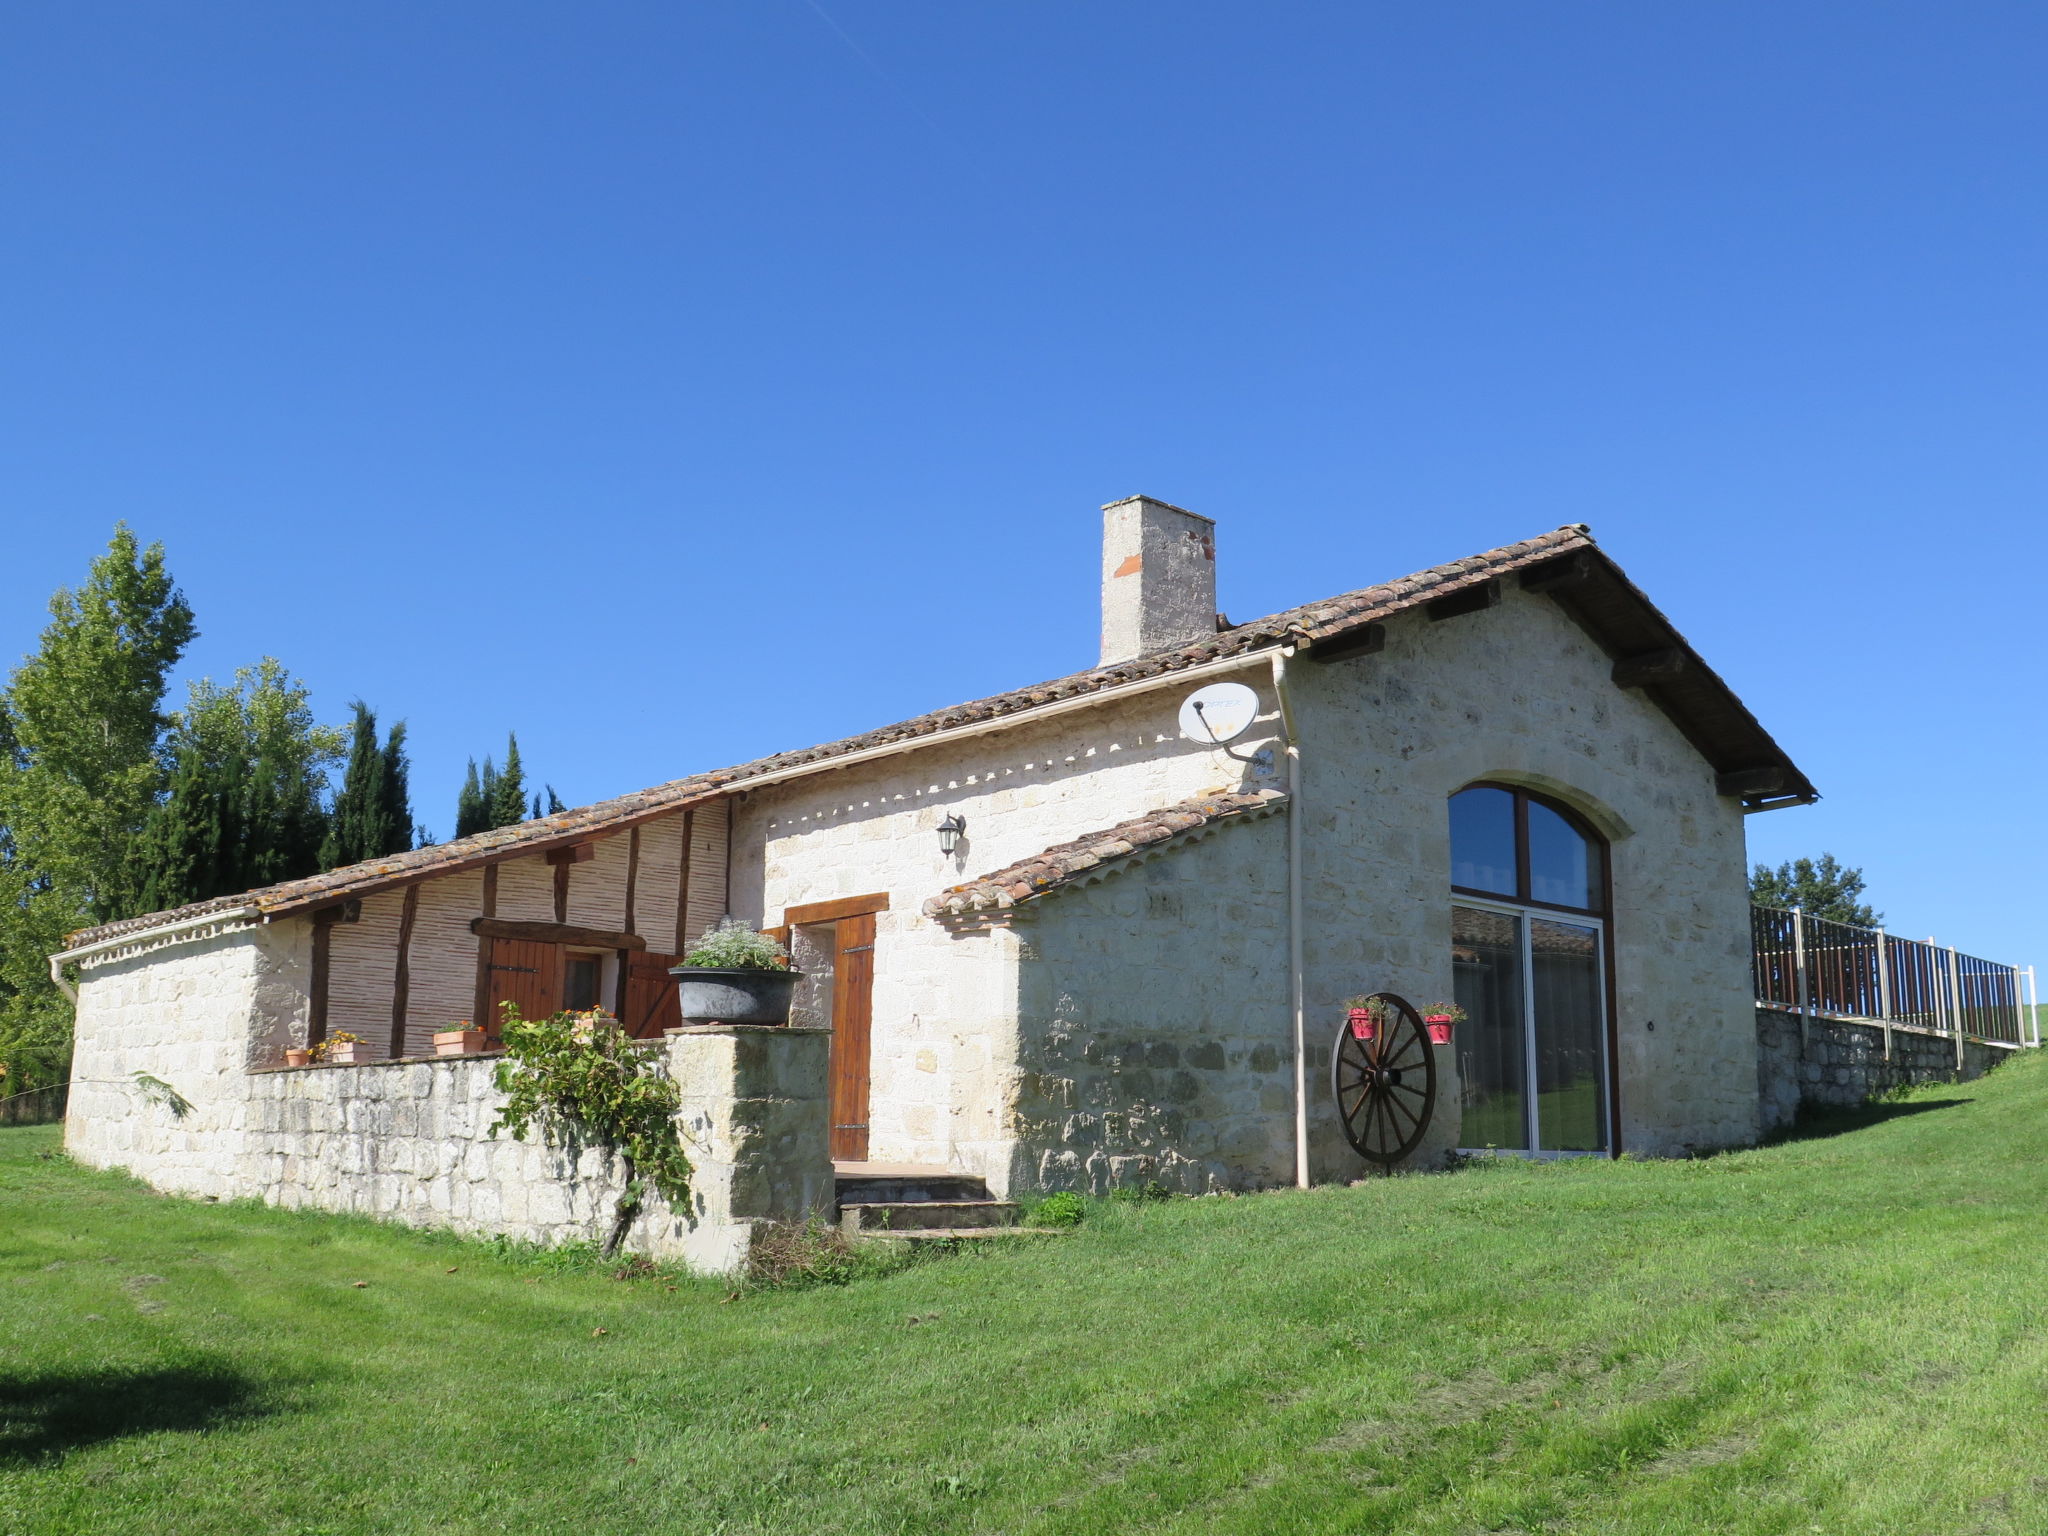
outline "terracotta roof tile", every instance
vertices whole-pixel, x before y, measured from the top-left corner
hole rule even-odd
[[[510,827],[248,892],[86,929],[71,936],[73,946],[84,946],[185,919],[252,908],[263,917],[279,916],[398,886],[417,879],[571,843],[709,799],[769,774],[828,762],[854,753],[908,743],[954,728],[981,723],[1289,642],[1315,642],[1523,568],[1596,547],[1584,525],[1569,526],[1393,581],[1300,606],[1173,647],[1107,666],[946,708],[852,737],[693,776]],[[1751,720],[1749,725],[1773,752],[1777,749]]]
[[[1110,862],[1222,822],[1268,814],[1284,806],[1287,797],[1280,791],[1221,791],[1176,803],[1041,851],[1004,868],[949,889],[924,903],[925,915],[944,921],[1008,907],[1052,892]]]

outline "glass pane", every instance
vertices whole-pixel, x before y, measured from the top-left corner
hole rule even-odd
[[[1547,1150],[1597,1151],[1605,1148],[1603,991],[1598,930],[1582,925],[1532,918],[1530,927],[1537,1075],[1538,1145]]]
[[[583,1011],[597,1007],[600,1001],[602,968],[602,957],[580,954],[571,954],[566,957],[563,1002],[564,1009],[571,1011]]]
[[[1451,884],[1458,887],[1513,896],[1517,893],[1513,795],[1505,790],[1481,787],[1464,790],[1450,797],[1452,864]]]
[[[801,974],[793,994],[789,1023],[793,1026],[812,1028],[833,1028],[834,973],[837,948],[836,925],[826,923],[793,928],[790,939],[791,967]]]
[[[1597,847],[1557,812],[1531,799],[1528,804],[1528,828],[1531,869],[1531,899],[1556,905],[1595,909],[1601,905],[1600,866]]]
[[[1510,915],[1453,906],[1453,966],[1455,999],[1469,1016],[1455,1032],[1462,1091],[1461,1146],[1472,1149],[1492,1147],[1525,1151],[1529,1147],[1524,1092],[1526,1070],[1520,919]]]

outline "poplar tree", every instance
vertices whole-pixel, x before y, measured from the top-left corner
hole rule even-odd
[[[314,723],[305,687],[272,657],[255,667],[239,671],[231,688],[203,679],[190,686],[187,708],[173,715],[163,751],[169,766],[168,792],[148,818],[140,845],[145,870],[143,906],[156,911],[317,873],[328,819],[323,807],[327,768],[340,757],[340,733]]]
[[[29,1072],[61,1073],[68,1052],[69,1008],[47,977],[46,959],[73,929],[143,911],[137,841],[167,777],[157,747],[166,719],[162,709],[167,676],[197,632],[192,610],[170,577],[160,543],[144,548],[122,523],[80,588],[55,592],[38,649],[15,670],[0,698],[0,1061],[21,1081]]]

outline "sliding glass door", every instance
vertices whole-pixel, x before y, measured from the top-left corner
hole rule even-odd
[[[1457,1033],[1463,1098],[1461,1145],[1470,1151],[1491,1148],[1532,1153],[1607,1151],[1603,928],[1597,920],[1559,917],[1548,913],[1458,902],[1453,907],[1453,967],[1457,1002],[1469,1015]]]

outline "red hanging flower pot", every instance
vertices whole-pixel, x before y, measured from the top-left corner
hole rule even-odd
[[[1424,1023],[1432,1045],[1446,1045],[1451,1044],[1454,1026],[1466,1017],[1465,1010],[1453,1003],[1437,1003],[1429,1006],[1424,1014]]]
[[[1354,1038],[1363,1041],[1370,1041],[1375,1037],[1376,1021],[1374,1013],[1367,1008],[1350,1008],[1348,1012],[1349,1028]]]

